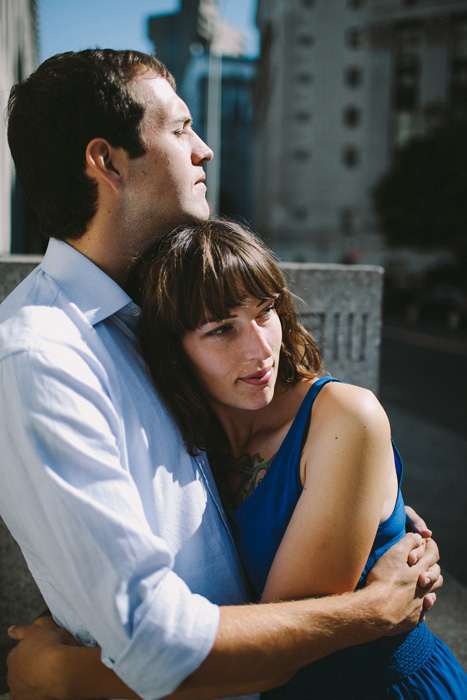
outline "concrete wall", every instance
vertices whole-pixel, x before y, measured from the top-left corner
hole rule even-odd
[[[366,387],[377,393],[379,372],[379,357],[381,333],[381,311],[383,268],[374,266],[318,264],[304,263],[284,263],[282,267],[288,276],[290,287],[298,297],[298,305],[303,323],[316,339],[323,353],[325,367],[328,372],[351,383]]]

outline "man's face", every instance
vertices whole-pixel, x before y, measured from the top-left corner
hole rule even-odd
[[[146,108],[141,125],[141,134],[146,153],[142,156],[129,161],[128,195],[131,199],[131,209],[137,213],[136,220],[148,233],[152,228],[157,235],[189,221],[206,219],[209,215],[209,207],[206,200],[205,174],[202,165],[213,157],[212,152],[193,130],[189,110],[167,81],[153,73],[147,72],[135,78],[131,85],[131,93]]]

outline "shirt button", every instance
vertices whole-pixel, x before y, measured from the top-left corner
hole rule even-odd
[[[141,314],[141,313],[139,309],[133,308],[131,311],[131,315],[135,317],[139,317]]]

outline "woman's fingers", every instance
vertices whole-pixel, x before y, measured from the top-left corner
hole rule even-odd
[[[405,507],[408,523],[411,529],[426,538],[432,536],[432,532],[427,526],[425,522],[412,507],[408,506]]]

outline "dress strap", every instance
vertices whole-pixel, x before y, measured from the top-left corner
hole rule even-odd
[[[279,463],[285,472],[291,474],[295,465],[295,481],[298,494],[300,494],[302,489],[300,481],[300,458],[302,451],[304,442],[308,433],[307,429],[311,418],[311,412],[314,401],[323,387],[330,382],[340,382],[342,381],[331,376],[324,376],[315,381],[308,391],[302,402],[294,420],[275,457],[271,466],[278,467]]]

